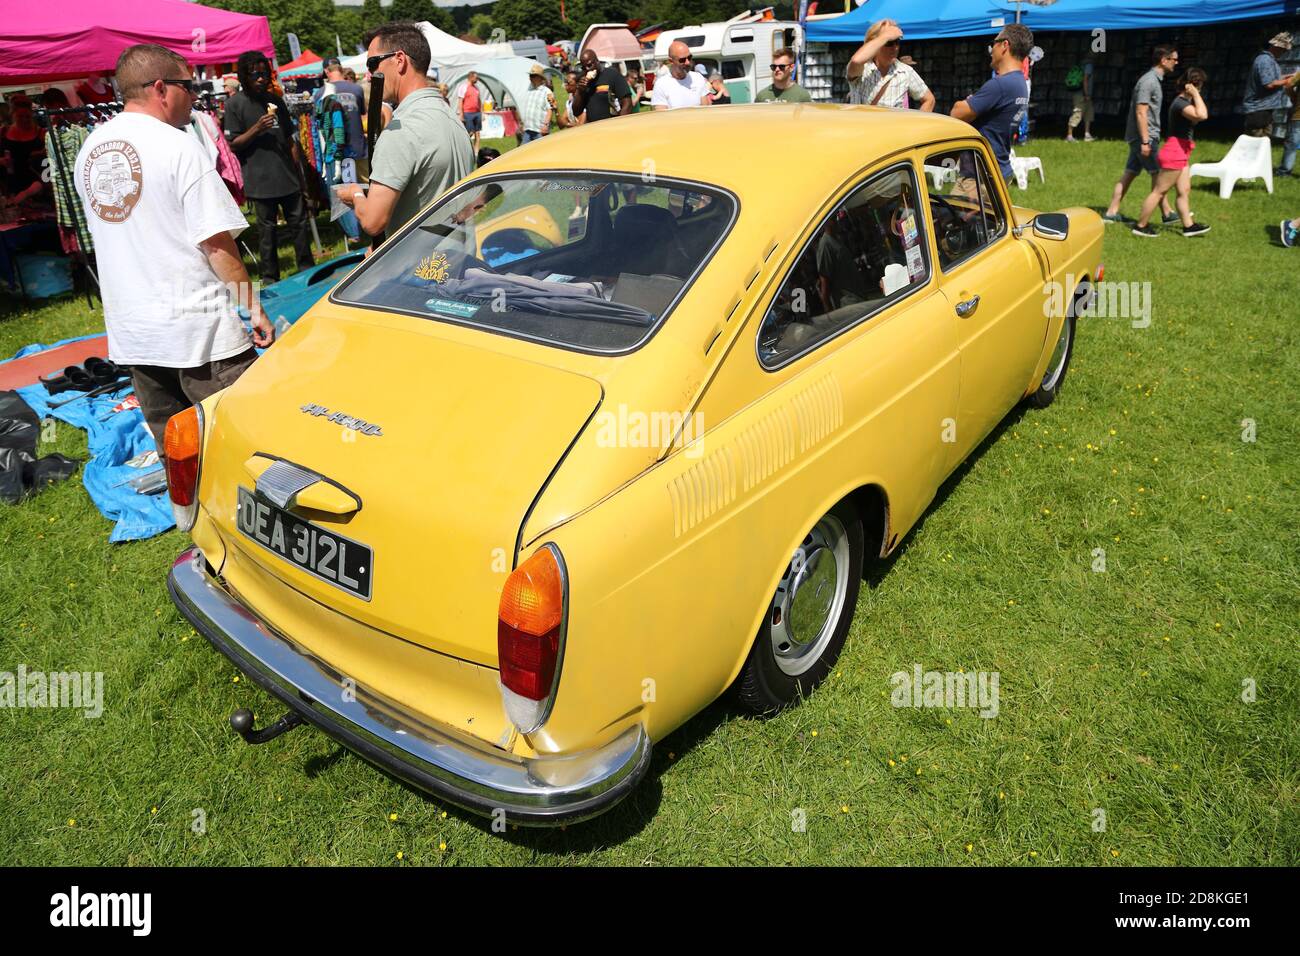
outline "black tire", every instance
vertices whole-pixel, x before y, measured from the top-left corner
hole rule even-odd
[[[799,558],[792,560],[771,603],[744,665],[732,688],[732,697],[739,706],[758,714],[772,714],[798,701],[812,692],[830,672],[841,652],[853,617],[862,577],[864,535],[861,519],[852,501],[846,499],[835,506],[810,532],[804,543],[806,548],[823,527],[833,526],[828,519],[833,519],[842,528],[847,545],[847,561],[832,561],[836,577],[836,593],[840,590],[840,563],[846,576],[838,611],[834,610],[835,597],[831,599],[832,609],[811,645],[806,660],[778,662],[777,640],[782,633],[775,619],[780,615],[778,604],[795,574]],[[820,589],[813,595],[814,602],[820,595]],[[813,566],[812,558],[803,567]],[[786,672],[791,668],[797,669],[797,673]],[[836,619],[830,626],[831,613]],[[826,549],[833,556],[836,550]]]
[[[1056,370],[1055,363],[1049,359],[1048,367],[1039,386],[1028,398],[1029,405],[1038,408],[1045,408],[1051,405],[1056,398],[1067,375],[1073,352],[1077,330],[1077,321],[1076,314],[1079,304],[1090,299],[1093,292],[1092,283],[1082,282],[1076,287],[1067,311],[1062,331],[1068,336],[1064,357],[1059,366],[1059,374],[1053,374]]]

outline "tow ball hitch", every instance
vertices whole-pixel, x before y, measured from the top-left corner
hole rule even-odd
[[[260,744],[270,741],[303,723],[303,719],[294,711],[288,712],[276,722],[260,730],[253,730],[254,716],[251,711],[245,708],[234,710],[229,719],[232,729],[241,736],[247,744]]]

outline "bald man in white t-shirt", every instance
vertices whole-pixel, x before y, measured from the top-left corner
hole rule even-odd
[[[151,43],[126,48],[114,72],[126,106],[121,114],[93,130],[78,153],[73,173],[96,249],[110,360],[129,369],[144,416],[162,455],[166,420],[235,381],[256,359],[254,348],[270,346],[275,332],[262,309],[234,240],[248,225],[202,146],[187,132],[195,87],[188,64],[178,54]],[[253,332],[250,340],[237,311],[238,304],[249,308]]]

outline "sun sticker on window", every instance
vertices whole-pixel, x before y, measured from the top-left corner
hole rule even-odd
[[[413,273],[416,278],[437,283],[443,283],[449,276],[448,260],[444,253],[438,253],[424,257],[420,260]]]

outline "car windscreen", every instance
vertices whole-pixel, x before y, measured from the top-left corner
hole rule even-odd
[[[436,204],[405,233],[385,245],[333,293],[333,301],[466,325],[584,351],[624,352],[642,345],[655,331],[697,273],[712,256],[736,216],[736,202],[730,194],[700,184],[601,173],[536,174],[475,180]]]

